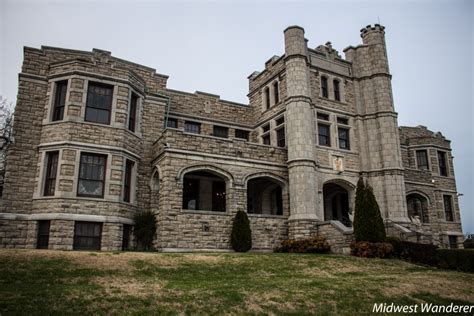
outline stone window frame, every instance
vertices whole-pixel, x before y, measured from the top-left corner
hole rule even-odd
[[[262,103],[262,112],[264,112],[281,103],[282,102],[281,95],[281,82],[278,77],[274,79],[269,81],[266,85],[262,87],[261,91]],[[275,101],[275,86],[278,87],[278,102]],[[268,92],[268,97],[267,94],[267,90]]]
[[[328,100],[335,102],[344,104],[346,103],[345,96],[345,80],[338,76],[330,75],[326,73],[321,73],[319,76],[320,87],[319,88],[319,97],[323,99]],[[322,91],[322,79],[324,76],[327,80],[328,97],[324,97]],[[339,83],[339,92],[340,100],[336,100],[335,96],[334,87],[334,81],[338,81]]]
[[[456,211],[453,194],[452,194],[444,192],[441,195],[442,199],[442,203],[443,217],[442,217],[446,223],[455,223],[456,221],[457,216],[456,215]],[[445,201],[445,197],[448,197],[450,201],[451,210],[452,220],[447,220],[446,215]]]
[[[131,157],[126,155],[122,155],[123,162],[122,173],[121,187],[120,202],[131,205],[137,205],[137,190],[138,184],[137,186],[138,166],[138,161],[135,159]],[[128,160],[134,163],[133,164],[133,165],[131,173],[130,196],[130,201],[126,202],[124,199],[125,180],[126,172],[126,161]]]
[[[62,156],[63,152],[63,149],[59,149],[51,148],[52,149],[47,149],[40,151],[39,156],[40,154],[40,166],[38,184],[36,187],[36,191],[33,198],[39,197],[44,198],[53,198],[59,196],[58,193],[60,175],[61,161]],[[47,157],[49,152],[58,152],[57,173],[56,175],[54,195],[44,195],[46,176],[47,167],[48,161]]]
[[[438,149],[437,151],[436,149],[436,157],[438,165],[438,169],[437,170],[438,176],[443,177],[450,177],[450,171],[449,156],[447,151]],[[442,153],[443,153],[445,158],[445,161],[446,175],[442,175],[440,171],[441,170],[440,165],[439,154]]]
[[[353,150],[354,146],[353,145],[353,140],[354,140],[353,136],[353,132],[352,130],[353,128],[351,124],[351,118],[346,116],[339,115],[335,115],[336,132],[335,135],[337,148],[338,150],[347,151],[349,152]],[[339,136],[339,127],[343,128],[348,130],[348,138],[349,148],[342,148],[340,147]],[[342,119],[347,120],[347,124],[346,124],[339,122],[339,119]]]
[[[429,148],[421,147],[422,148],[417,148],[412,150],[413,153],[414,165],[416,169],[416,170],[423,171],[432,171],[432,165],[430,157],[430,152]],[[426,153],[427,159],[428,169],[424,170],[425,169],[420,169],[418,165],[417,152],[419,151],[425,151]]]
[[[49,86],[47,94],[48,99],[46,113],[47,111],[46,117],[43,121],[43,125],[48,124],[55,124],[63,122],[68,121],[68,108],[70,103],[69,99],[71,90],[72,79],[74,76],[67,75],[69,76],[63,76],[52,79],[48,82],[48,86]],[[53,121],[54,109],[54,105],[56,97],[57,91],[57,82],[67,81],[66,97],[63,116],[62,120]]]
[[[79,197],[83,197],[95,199],[104,199],[105,195],[105,191],[107,178],[107,169],[112,163],[112,162],[107,154],[98,153],[89,151],[81,151],[79,155],[79,163],[77,166],[78,172],[78,176],[76,186],[75,185],[76,191],[76,196]],[[103,185],[102,195],[82,194],[80,194],[79,191],[80,176],[81,166],[81,159],[83,155],[96,156],[100,156],[105,157],[104,166],[104,179],[102,180],[92,180],[95,181],[101,181]]]
[[[322,148],[332,148],[333,144],[338,144],[338,142],[337,143],[332,139],[335,135],[337,133],[334,133],[333,128],[333,124],[334,126],[332,119],[331,114],[323,111],[318,110],[315,116],[316,116],[316,130],[317,142],[317,146],[319,146]],[[329,132],[329,145],[321,145],[319,141],[319,127],[320,123],[322,125],[328,126]],[[328,119],[327,120],[319,118],[318,119],[318,114],[327,115]],[[339,149],[338,145],[337,146]]]
[[[129,93],[127,107],[127,119],[125,120],[125,124],[124,129],[131,133],[140,137],[142,136],[141,130],[142,124],[143,102],[143,96],[137,91],[130,86],[128,86],[129,90]],[[133,131],[132,132],[129,128],[129,122],[131,107],[131,103],[132,95],[135,95],[137,98],[136,108],[135,125],[135,130]]]

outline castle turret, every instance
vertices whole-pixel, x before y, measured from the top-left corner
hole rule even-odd
[[[397,114],[394,110],[391,81],[386,50],[384,26],[376,24],[372,26],[368,26],[360,30],[363,44],[356,47],[349,47],[345,49],[346,59],[352,62],[356,100],[356,109],[358,116],[356,121],[360,142],[360,156],[362,173],[373,187],[384,217],[399,222],[407,221],[405,194],[405,189],[397,119]]]
[[[290,194],[290,213],[289,238],[296,238],[308,235],[316,220],[321,219],[316,210],[318,204],[317,199],[317,184],[316,177],[314,115],[311,106],[308,66],[308,52],[303,28],[296,26],[291,26],[284,31],[285,37],[285,56],[287,91],[286,108],[287,121],[288,151],[289,184]]]

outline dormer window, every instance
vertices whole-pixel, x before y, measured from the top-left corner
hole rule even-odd
[[[321,79],[321,89],[322,97],[327,98],[328,98],[328,81],[327,77],[322,76]]]
[[[334,97],[336,101],[341,101],[340,94],[340,84],[338,80],[334,80],[333,83],[334,93]]]
[[[273,84],[274,99],[274,103],[277,104],[278,104],[280,100],[279,95],[279,85],[278,81],[275,81]]]

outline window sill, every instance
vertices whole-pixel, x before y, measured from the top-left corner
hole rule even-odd
[[[289,217],[285,215],[281,215],[263,214],[252,213],[248,213],[246,214],[250,217],[263,218],[267,218],[282,219],[287,220],[288,218]]]
[[[213,215],[226,216],[230,216],[230,214],[226,211],[227,212],[222,212],[206,210],[192,210],[182,209],[182,213],[187,214],[207,215]]]

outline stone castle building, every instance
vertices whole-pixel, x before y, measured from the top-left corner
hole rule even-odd
[[[241,104],[220,99],[217,95],[201,92],[190,93],[167,89],[167,77],[150,68],[111,56],[111,52],[95,49],[91,52],[49,47],[33,48],[25,47],[15,116],[13,142],[9,148],[0,220],[0,246],[8,247],[115,250],[130,247],[133,240],[133,215],[140,210],[153,210],[158,226],[154,245],[161,250],[229,249],[231,222],[236,211],[243,210],[248,213],[251,225],[254,249],[271,249],[287,238],[300,238],[318,234],[326,236],[335,252],[344,252],[353,238],[351,222],[357,180],[361,175],[373,187],[389,234],[407,239],[454,247],[463,241],[450,141],[424,127],[399,127],[394,107],[383,26],[377,24],[361,29],[362,44],[346,47],[343,59],[330,43],[309,49],[302,27],[290,26],[284,32],[285,54],[270,58],[262,71],[249,75],[249,104]]]

